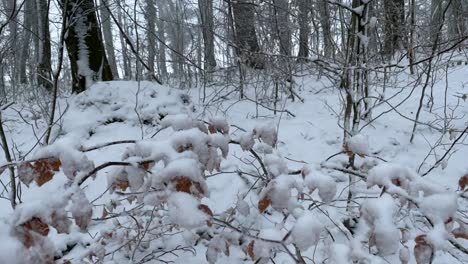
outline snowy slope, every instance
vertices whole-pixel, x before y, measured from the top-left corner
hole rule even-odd
[[[221,171],[208,172],[206,182],[210,195],[200,200],[217,215],[235,208],[242,214],[236,222],[254,229],[262,227],[257,236],[266,239],[280,240],[292,229],[291,237],[306,256],[322,261],[328,254],[332,253],[335,263],[342,263],[352,249],[348,247],[346,237],[333,225],[348,217],[345,213],[348,179],[347,175],[332,168],[346,162],[348,157],[343,154],[326,159],[341,151],[343,134],[336,114],[341,111],[338,95],[335,90],[322,88],[329,85],[327,81],[308,77],[297,81],[299,93],[305,102],[291,102],[284,97],[281,105],[296,116],[282,112],[275,115],[271,111],[246,100],[240,101],[232,95],[220,105],[202,105],[182,91],[146,82],[110,82],[97,84],[82,94],[62,99],[60,103],[62,109],[69,105],[57,134],[62,148],[85,149],[102,143],[123,140],[151,140],[162,142],[178,133],[173,128],[162,129],[166,115],[184,114],[196,120],[214,121],[224,117],[231,126],[231,138],[242,142],[244,131],[256,131],[257,136],[273,127],[278,129],[276,150],[270,150],[268,144],[256,144],[254,148],[263,158],[270,174],[275,175],[278,186],[290,186],[283,191],[293,196],[301,191],[297,184],[320,190],[312,195],[313,199],[325,202],[321,210],[305,214],[293,208],[298,220],[285,219],[277,212],[260,213],[256,211],[258,201],[263,194],[248,191],[255,179],[247,175],[237,175],[239,170],[253,174],[258,173],[249,161],[262,170],[250,154],[237,145],[231,146],[228,158],[221,163]],[[365,158],[357,157],[357,167],[364,169],[385,161],[406,166],[404,170],[427,172],[453,142],[448,132],[444,135],[426,126],[419,126],[414,143],[408,143],[413,122],[401,116],[413,117],[420,92],[417,88],[410,97],[398,107],[398,115],[388,104],[382,103],[373,114],[386,113],[364,128],[351,145],[353,152],[365,154]],[[459,177],[468,172],[468,147],[457,145],[450,159],[431,171],[426,178],[435,185],[437,190],[457,189]],[[94,243],[92,236],[112,227],[110,221],[92,221],[89,233],[82,233],[76,225],[67,235],[52,231],[49,235],[52,244],[48,246],[64,252],[67,244],[80,243],[67,255],[66,259],[78,259],[90,252],[87,243]],[[40,188],[33,182],[29,188],[23,187],[22,195],[23,207],[41,211],[66,192],[67,178],[62,171]],[[453,128],[462,129],[467,126],[468,102],[460,101],[456,94],[468,92],[464,86],[468,81],[467,68],[459,67],[449,74],[447,104],[456,108],[454,112],[458,118],[452,124]],[[93,218],[102,217],[102,207],[117,196],[108,192],[108,176],[114,169],[107,168],[100,171],[95,179],[89,179],[82,187],[87,198],[97,209],[93,211]],[[15,241],[9,227],[18,216],[11,212],[8,201],[2,200],[0,214],[1,220],[1,241],[9,246],[0,249],[0,264],[17,254],[21,254],[21,244]],[[108,161],[119,161],[132,144],[118,144],[87,152],[85,156],[97,166]],[[32,131],[28,125],[12,122],[8,126],[8,137],[19,144],[21,150],[27,152],[35,143]],[[369,222],[378,222],[397,210],[390,195],[384,195],[376,202],[363,203],[364,209],[374,216]],[[206,263],[205,252],[208,245],[202,242],[193,247],[166,258],[177,263]],[[443,116],[445,82],[440,82],[434,87],[435,103],[432,114],[424,108],[421,121],[432,122],[437,114]],[[194,222],[184,222],[177,217],[177,208],[193,208],[185,204],[198,202],[182,197],[172,197],[169,212],[175,221],[189,226],[204,219],[195,212],[191,213]],[[240,263],[251,260],[241,250],[231,247],[230,257],[218,253],[218,263]],[[391,98],[388,103],[396,105],[412,92],[408,89],[395,87],[386,91],[385,98]],[[169,245],[195,240],[194,234],[187,230],[175,238],[157,242]],[[361,182],[352,187],[358,193],[374,197],[379,195],[379,188],[368,189],[365,183]],[[387,229],[379,231],[382,237],[390,237],[399,226],[383,221]],[[107,263],[129,263],[126,254],[117,252]],[[289,209],[297,206],[288,197],[277,197],[277,204]],[[449,254],[438,252],[434,263],[447,263],[455,260]],[[283,176],[290,170],[301,170],[306,164],[308,173],[304,179],[299,175]],[[19,120],[17,113],[9,109],[3,117],[12,120]],[[26,159],[43,156],[45,149],[37,148]],[[321,232],[325,227],[335,233],[337,242],[332,243],[325,231]],[[178,126],[197,126],[184,119],[171,122]],[[291,263],[289,256],[281,252],[276,260]],[[436,154],[427,154],[439,139],[443,144],[435,149]],[[386,261],[399,264],[398,256],[390,255]],[[269,245],[264,245],[262,252],[255,252],[256,255],[268,254]],[[265,134],[261,140],[266,143],[274,136]],[[378,257],[368,260],[374,263],[385,263]],[[382,241],[389,251],[396,245]],[[251,98],[256,97],[252,89],[246,93]],[[130,203],[122,201],[125,208],[132,208]],[[401,75],[402,81],[408,81],[410,77]],[[440,197],[441,201],[450,202],[450,198]],[[38,131],[44,128],[44,124],[39,122]],[[442,235],[432,234],[434,241]],[[427,204],[428,212],[434,208]],[[6,182],[5,172],[1,177]],[[418,234],[412,232],[411,239]]]

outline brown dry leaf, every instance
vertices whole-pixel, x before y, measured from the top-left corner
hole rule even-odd
[[[467,240],[468,240],[468,234],[463,232],[458,232],[454,231],[453,233],[455,238],[461,238]]]
[[[34,217],[33,218],[23,224],[24,228],[28,230],[34,231],[34,232],[38,233],[43,236],[47,236],[49,232],[49,228],[48,225],[43,222],[42,221],[40,218]]]
[[[103,219],[107,217],[108,213],[105,207],[103,207],[102,215],[101,218],[103,218]]]
[[[464,191],[467,186],[468,188],[468,174],[465,175],[460,178],[458,183],[461,190]]]
[[[271,200],[268,194],[266,194],[258,203],[258,208],[260,213],[263,213],[268,207],[271,203]]]
[[[416,245],[414,247],[414,253],[415,259],[417,264],[425,264],[432,263],[432,262],[434,251],[431,245],[428,244],[426,240],[426,235],[420,235],[415,238]]]
[[[60,212],[54,211],[51,216],[51,226],[55,228],[59,234],[64,233],[69,233],[69,228],[71,224],[71,222],[69,218],[67,217],[66,212]]]
[[[192,185],[192,181],[188,178],[183,176],[177,176],[172,179],[172,181],[175,185],[176,191],[180,192],[191,193],[190,189]]]
[[[215,216],[214,215],[212,211],[207,205],[201,204],[198,207],[199,211],[200,210],[211,217]],[[207,224],[210,228],[212,225],[212,224],[210,220],[207,220]]]
[[[217,133],[217,129],[211,124],[208,125],[208,130],[210,134],[214,134]]]
[[[213,212],[212,211],[208,206],[204,204],[200,204],[198,207],[198,209],[205,213],[206,214],[212,217],[214,216]]]
[[[38,175],[34,178],[39,187],[40,186],[41,186],[52,179],[54,175],[54,172],[59,170],[61,165],[61,164],[60,160],[54,158],[51,158],[47,159],[39,160],[34,163],[34,167]]]
[[[129,186],[129,181],[125,179],[117,179],[119,178],[115,179],[114,185],[118,188],[123,191],[127,191],[126,190]]]
[[[37,177],[37,173],[34,166],[29,162],[22,162],[18,167],[17,169],[19,178],[22,183],[29,187],[29,184]]]
[[[16,237],[17,235],[18,239],[26,248],[30,248],[34,243],[34,239],[29,230],[27,230],[23,225],[22,227],[18,227],[16,231],[17,231]]]
[[[199,182],[195,182],[193,183],[195,187],[199,194],[200,194],[204,195],[205,193],[205,192],[200,183]]]
[[[184,146],[184,144],[177,147],[176,150],[179,153],[181,153],[185,151],[192,150],[193,150],[193,145],[190,143],[186,144]]]
[[[349,156],[347,157],[352,157],[354,154],[350,149],[347,143],[346,142],[343,146],[343,152],[347,154]]]
[[[254,242],[256,241],[252,240],[248,245],[246,249],[246,252],[249,257],[253,260],[255,260],[254,247]]]
[[[156,164],[153,162],[149,162],[148,163],[144,163],[140,166],[145,170],[148,171]]]

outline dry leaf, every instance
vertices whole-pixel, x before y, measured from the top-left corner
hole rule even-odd
[[[108,213],[106,209],[105,208],[104,206],[103,209],[101,218],[103,218],[103,219],[107,217]]]
[[[350,149],[347,143],[346,142],[343,146],[343,152],[347,154],[349,158],[350,157],[351,158],[354,154]]]
[[[211,124],[208,125],[208,130],[210,134],[214,134],[217,133],[217,129]]]
[[[71,224],[71,222],[70,220],[67,216],[65,211],[61,211],[61,212],[58,211],[54,211],[51,216],[51,226],[55,228],[59,234],[62,233],[69,233],[69,228]]]
[[[460,178],[458,183],[461,190],[464,191],[465,189],[468,185],[468,174],[465,175]]]
[[[115,179],[114,185],[118,188],[123,191],[127,191],[126,190],[129,186],[129,181],[125,179],[117,179],[119,178]]]
[[[39,187],[40,186],[41,186],[52,179],[54,175],[54,172],[59,170],[61,164],[60,160],[54,158],[51,158],[47,159],[39,160],[34,163],[34,167],[37,173],[35,180]]]
[[[48,225],[43,222],[42,221],[40,218],[34,217],[32,219],[24,223],[23,225],[25,229],[33,231],[43,236],[47,236],[49,232],[49,228]]]
[[[37,174],[37,173],[34,166],[29,162],[22,162],[18,167],[17,172],[18,170],[18,176],[21,182],[27,186],[29,187],[29,184],[36,178]]]
[[[260,213],[263,213],[268,207],[271,203],[271,200],[267,193],[258,203],[258,208]]]
[[[253,260],[255,260],[254,247],[254,242],[256,241],[252,240],[248,245],[246,251],[247,255]]]

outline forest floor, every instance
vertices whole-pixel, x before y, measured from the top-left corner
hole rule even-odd
[[[251,130],[259,124],[272,123],[278,130],[277,151],[286,158],[291,169],[300,169],[306,164],[315,172],[329,175],[339,183],[336,200],[346,200],[347,191],[340,192],[347,184],[347,174],[328,168],[348,161],[345,154],[333,155],[342,151],[343,131],[340,127],[343,121],[337,117],[342,111],[339,94],[325,78],[304,77],[296,80],[296,90],[303,101],[283,98],[278,109],[289,110],[276,113],[249,100],[239,100],[236,94],[215,103],[215,94],[223,93],[222,87],[208,87],[207,104],[200,104],[198,96],[201,92],[195,89],[187,92],[145,82],[129,82],[119,81],[95,84],[90,90],[78,95],[60,99],[60,112],[64,116],[57,125],[61,126],[59,140],[69,145],[92,146],[101,143],[119,140],[138,140],[151,138],[164,139],[171,131],[159,131],[158,121],[163,115],[184,113],[206,120],[213,116],[225,117],[231,126],[231,132],[234,136],[239,129]],[[448,77],[438,76],[441,80],[432,87],[434,102],[431,113],[425,99],[420,119],[423,124],[418,125],[414,142],[410,143],[413,121],[421,93],[420,87],[413,90],[407,84],[414,81],[411,76],[402,74],[398,86],[387,88],[385,95],[388,103],[383,102],[374,109],[372,122],[361,121],[364,143],[368,141],[370,157],[356,159],[357,167],[372,162],[382,162],[382,160],[407,166],[422,174],[429,170],[444,154],[458,134],[448,132],[444,135],[427,125],[442,127],[444,115],[455,116],[449,126],[462,131],[468,124],[468,103],[459,97],[468,93],[468,67],[459,66],[450,70]],[[28,104],[16,104],[1,114],[8,138],[16,158],[30,157],[29,151],[34,147],[44,131],[45,121],[39,118],[40,106]],[[210,196],[202,201],[213,210],[215,215],[235,206],[239,194],[244,193],[252,180],[241,177],[234,173],[214,173],[207,178]],[[451,151],[451,155],[426,175],[434,183],[456,191],[459,178],[468,172],[468,148],[466,139],[464,145],[456,145]],[[5,219],[11,218],[12,211],[8,200],[0,199],[0,239],[2,246],[0,250],[0,263],[4,263],[16,254],[19,246],[2,226]],[[53,199],[54,193],[66,183],[66,176],[60,175],[40,188],[33,183],[29,188],[23,185],[21,191],[21,202]],[[113,169],[105,169],[99,173],[95,179],[87,181],[84,187],[87,198],[97,207],[110,198],[111,194],[102,194],[107,188],[107,174]],[[57,248],[62,248],[71,240],[92,240],[91,236],[104,228],[107,224],[96,221],[88,233],[73,232],[69,235],[53,233],[49,235]],[[88,158],[98,165],[107,161],[120,161],[127,145],[123,144],[88,152]],[[239,148],[233,147],[227,160],[222,162],[221,171],[234,172],[238,169],[253,170],[245,161],[250,157]],[[198,245],[196,256],[188,252],[174,259],[176,263],[206,263],[203,246]],[[230,257],[225,257],[219,262],[230,263],[241,263],[246,257],[241,251],[232,251]],[[452,263],[453,258],[444,252],[434,263]],[[337,219],[343,218],[343,213],[329,206],[331,217]],[[68,256],[77,258],[83,252],[76,248]],[[255,92],[247,88],[246,96],[254,100]],[[4,184],[8,181],[6,171],[0,178]],[[303,253],[310,257],[315,253],[313,248]],[[264,221],[274,221],[272,216],[262,216]],[[94,210],[94,217],[101,216],[102,210]],[[391,263],[399,263],[396,257],[387,260]],[[288,256],[284,254],[283,263],[288,263]],[[5,160],[2,152],[0,156],[0,164]],[[365,185],[356,187],[365,192]],[[114,263],[125,263],[116,258]],[[391,109],[397,105],[397,112]]]

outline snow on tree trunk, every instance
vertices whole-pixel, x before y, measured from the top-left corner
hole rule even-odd
[[[107,81],[113,79],[112,71],[107,60],[99,26],[97,22],[94,3],[92,0],[73,0],[68,2],[67,13],[65,14],[68,18],[68,25],[70,25],[65,40],[71,65],[72,77],[72,92],[77,93],[84,91],[95,81],[102,80]]]

